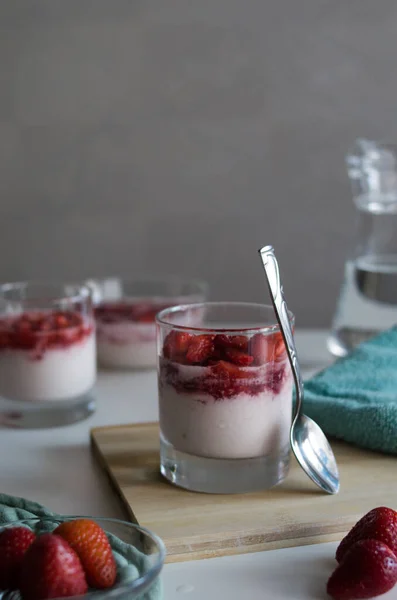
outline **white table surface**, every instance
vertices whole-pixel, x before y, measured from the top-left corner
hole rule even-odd
[[[83,514],[124,518],[119,502],[92,457],[89,447],[89,430],[95,426],[158,420],[156,372],[126,373],[102,373],[98,377],[96,394],[97,398],[97,411],[91,418],[71,426],[47,430],[30,430],[2,429],[0,435],[0,492],[26,497],[39,502],[57,512],[65,514]],[[204,598],[208,600],[262,600],[269,597],[273,600],[325,598],[325,583],[335,564],[333,558],[336,544],[321,544],[228,557],[166,565],[163,572],[165,600],[198,600]],[[296,337],[300,360],[306,377],[330,363],[331,359],[325,347],[325,331],[298,331]],[[397,586],[383,598],[397,600]]]

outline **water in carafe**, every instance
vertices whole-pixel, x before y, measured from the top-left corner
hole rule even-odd
[[[359,139],[347,157],[348,173],[352,183],[354,200],[357,211],[357,225],[355,239],[355,246],[345,265],[344,279],[339,298],[328,343],[329,350],[336,356],[344,356],[358,344],[397,323],[397,147]]]

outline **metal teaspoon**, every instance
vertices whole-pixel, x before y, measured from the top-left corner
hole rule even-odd
[[[290,433],[290,439],[291,447],[301,467],[312,480],[316,484],[324,491],[330,494],[336,494],[339,490],[339,472],[332,449],[325,435],[319,426],[302,412],[302,406],[304,395],[304,388],[293,335],[288,314],[287,304],[284,297],[277,260],[272,246],[265,246],[259,250],[266,276],[272,302],[285,344],[289,361],[292,369],[296,391],[296,401],[295,414],[293,418]]]

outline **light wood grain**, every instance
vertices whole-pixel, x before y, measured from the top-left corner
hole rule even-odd
[[[133,521],[149,528],[162,537],[167,547],[168,562],[196,559],[337,540],[367,511],[376,506],[387,505],[397,509],[397,461],[395,457],[369,452],[340,443],[332,443],[337,458],[341,477],[341,490],[337,496],[325,495],[315,487],[294,460],[287,480],[280,486],[260,493],[240,495],[213,495],[193,493],[172,486],[162,478],[159,472],[159,432],[157,423],[95,428],[91,433],[92,448]]]

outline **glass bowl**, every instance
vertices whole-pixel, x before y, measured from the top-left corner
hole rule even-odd
[[[149,530],[134,524],[116,519],[74,516],[59,516],[55,517],[42,517],[30,518],[12,522],[0,527],[0,531],[6,528],[21,526],[27,527],[38,533],[48,533],[53,531],[57,526],[66,521],[70,521],[81,518],[87,518],[94,521],[104,529],[112,546],[117,565],[117,580],[113,587],[105,590],[92,590],[83,595],[73,596],[73,600],[102,599],[135,599],[140,598],[142,594],[150,592],[145,598],[149,600],[151,587],[156,598],[155,586],[159,586],[158,578],[163,566],[166,552],[165,547],[161,539]],[[0,592],[0,598],[16,600],[21,597],[18,592]],[[134,553],[134,559],[135,565],[129,564],[126,559],[127,553]]]

